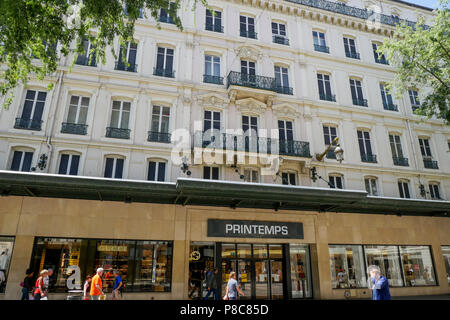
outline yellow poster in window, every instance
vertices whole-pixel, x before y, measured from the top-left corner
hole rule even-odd
[[[241,274],[241,282],[246,283],[247,281],[247,274],[243,273],[245,274]]]

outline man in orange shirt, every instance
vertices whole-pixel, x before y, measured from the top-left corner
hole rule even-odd
[[[100,296],[104,294],[102,288],[102,282],[101,277],[103,273],[103,268],[99,268],[97,269],[97,273],[92,279],[91,284],[90,295],[92,300],[100,300]]]

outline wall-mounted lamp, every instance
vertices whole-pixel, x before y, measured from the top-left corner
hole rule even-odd
[[[322,161],[325,156],[328,152],[329,150],[333,148],[333,151],[336,156],[336,160],[340,162],[340,163],[344,160],[343,155],[344,151],[340,146],[340,144],[338,144],[339,138],[337,137],[335,138],[334,138],[330,145],[327,147],[325,151],[320,154],[316,154],[315,157],[317,161]],[[335,144],[335,146],[332,145]]]

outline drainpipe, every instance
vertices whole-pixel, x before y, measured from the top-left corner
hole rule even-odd
[[[51,138],[53,131],[55,122],[56,114],[56,109],[58,106],[60,98],[60,92],[62,80],[64,75],[64,71],[62,70],[61,69],[60,73],[56,90],[56,96],[57,94],[55,106],[54,108],[50,110],[51,120],[50,130],[47,137],[46,142],[46,144],[48,148],[48,154],[47,165],[44,171],[44,172],[48,172],[50,166],[52,153],[53,151],[53,147],[51,144]]]
[[[412,135],[410,124],[410,120],[408,119],[406,119],[406,120],[408,131],[410,138],[412,151],[413,153],[414,163],[417,171],[419,171],[418,163],[417,161],[416,154],[414,146],[414,141]],[[420,172],[418,176],[419,184],[422,184],[420,180]]]

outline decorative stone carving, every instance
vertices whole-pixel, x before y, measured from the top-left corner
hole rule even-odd
[[[293,107],[287,104],[282,103],[284,104],[274,105],[272,106],[273,114],[280,118],[282,117],[289,118],[299,118],[301,114]]]
[[[205,107],[219,108],[222,109],[226,108],[226,107],[230,101],[226,98],[214,93],[211,94],[200,95],[196,97],[196,98],[199,103],[200,104]]]
[[[249,46],[241,46],[243,47],[239,47],[234,50],[237,56],[244,59],[259,60],[263,59],[263,55],[257,48]]]
[[[236,105],[238,110],[243,113],[251,113],[260,114],[264,113],[267,107],[267,105],[253,98],[244,98],[246,99],[241,99],[236,101]]]
[[[237,95],[237,90],[230,90],[229,95],[229,101],[232,103],[234,103]]]

